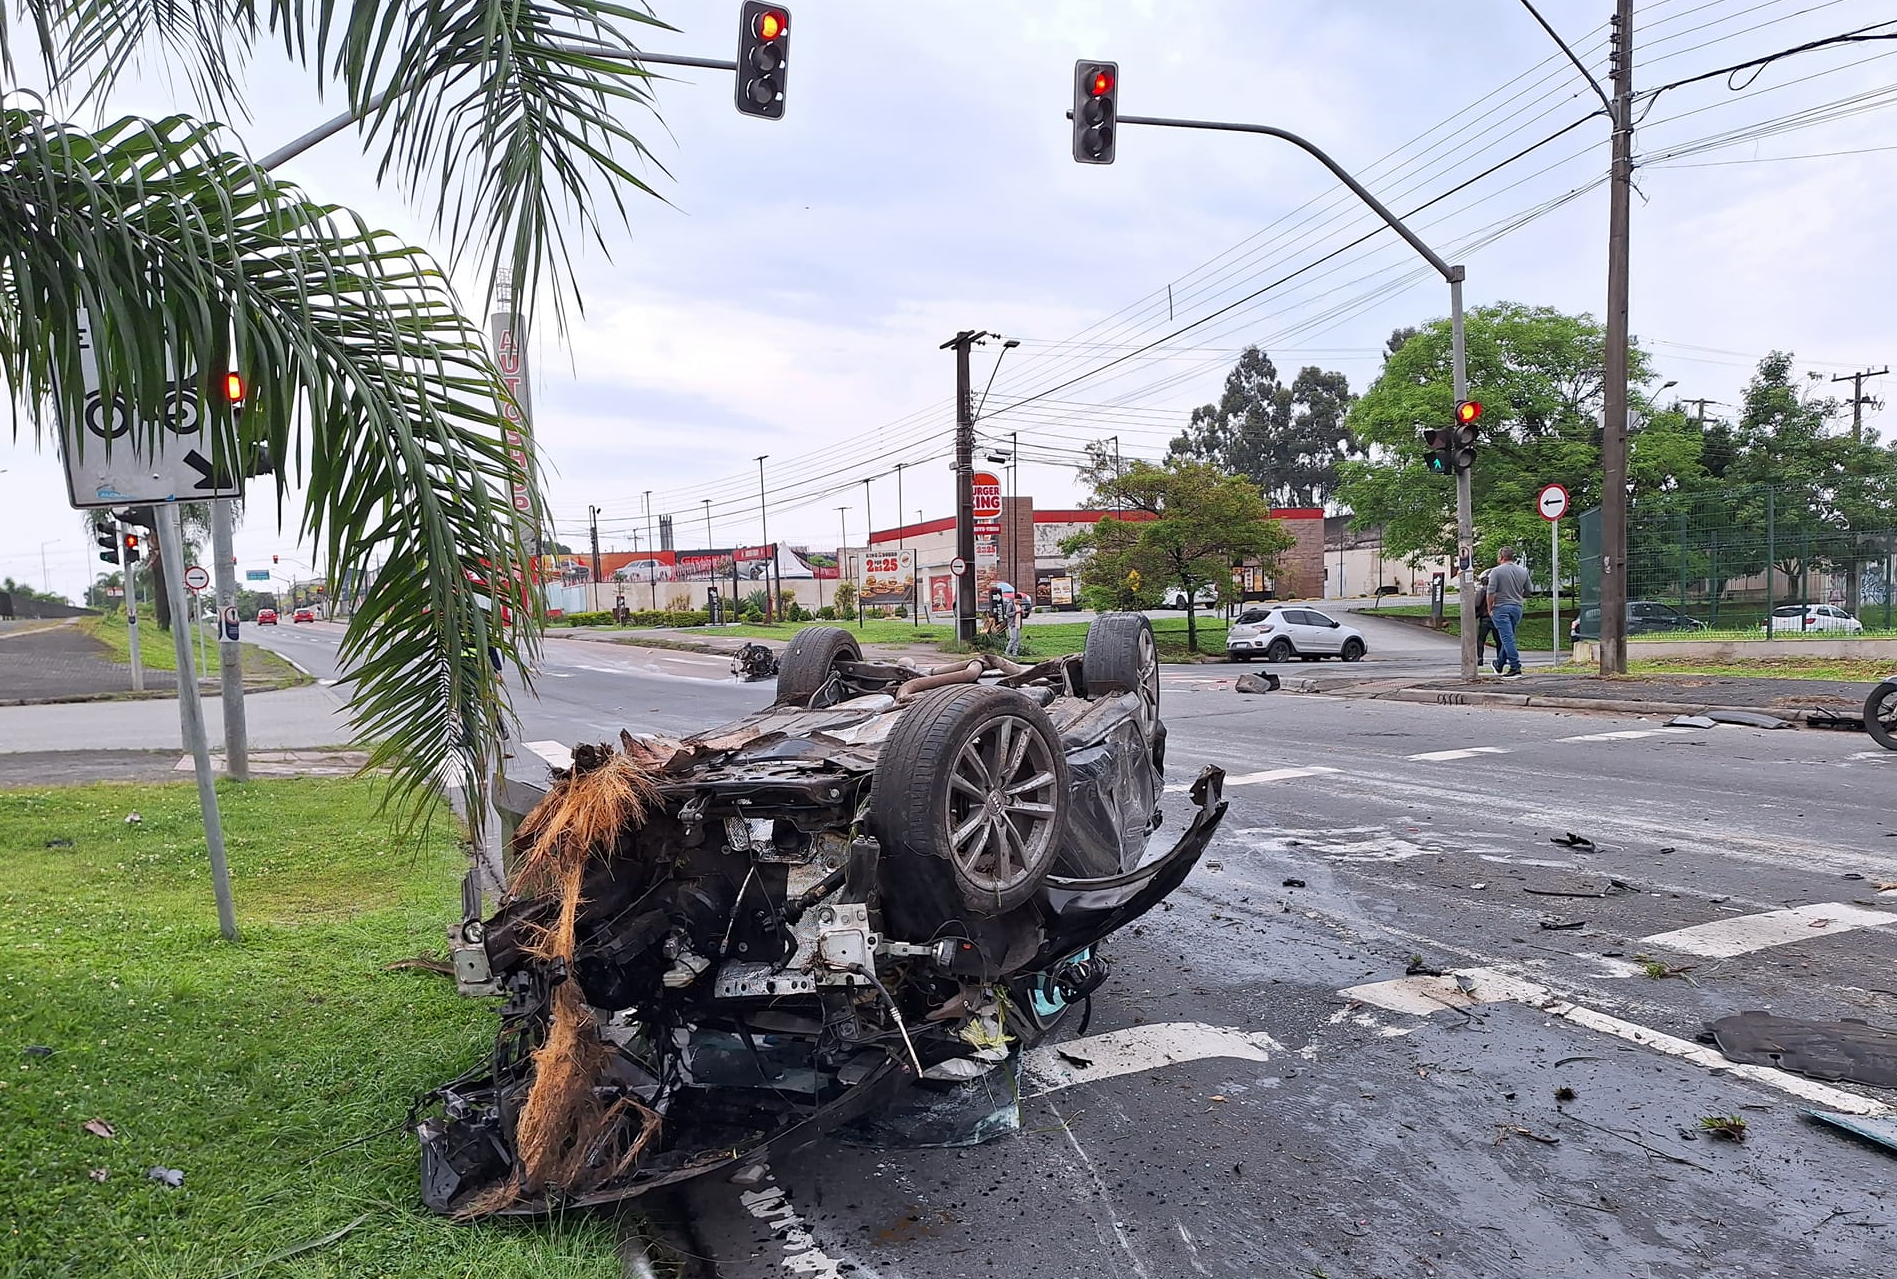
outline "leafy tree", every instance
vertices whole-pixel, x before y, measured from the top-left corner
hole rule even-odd
[[[1160,466],[1140,460],[1116,467],[1111,456],[1095,446],[1081,476],[1093,491],[1087,506],[1145,515],[1138,520],[1109,515],[1060,543],[1063,553],[1082,556],[1079,573],[1082,587],[1096,607],[1149,607],[1167,587],[1178,586],[1186,595],[1189,649],[1197,653],[1195,593],[1208,583],[1228,592],[1232,565],[1249,559],[1274,568],[1278,555],[1295,541],[1289,532],[1270,518],[1270,510],[1248,477],[1230,474],[1208,463],[1173,457]]]
[[[67,597],[38,589],[28,584],[17,582],[9,576],[0,580],[0,591],[9,594],[15,600],[34,600],[69,605],[70,601]]]
[[[833,594],[833,607],[838,618],[847,620],[855,618],[857,606],[857,590],[853,581],[846,579],[838,579]]]
[[[443,763],[481,811],[508,703],[488,663],[458,660],[470,640],[532,655],[542,621],[517,582],[542,513],[537,480],[503,445],[508,395],[476,324],[431,256],[257,168],[227,129],[183,115],[78,125],[22,94],[0,109],[0,373],[38,438],[81,411],[76,312],[90,311],[102,393],[125,399],[143,430],[160,431],[172,368],[200,370],[209,386],[234,364],[250,383],[242,419],[211,418],[217,457],[273,457],[279,510],[294,479],[307,487],[304,526],[339,580],[387,560],[353,615],[343,645],[358,730],[371,744],[370,769],[392,769],[389,797],[418,817],[436,802]],[[256,43],[276,43],[365,121],[358,142],[410,194],[432,208],[435,230],[484,266],[490,299],[507,269],[521,315],[547,294],[556,320],[578,296],[566,233],[597,242],[642,182],[627,163],[645,152],[625,121],[649,100],[642,66],[586,52],[586,46],[636,46],[628,27],[663,26],[649,14],[605,0],[467,0],[451,5],[395,5],[364,0],[262,6],[194,0],[152,5],[26,0],[0,10],[0,71],[14,72],[9,20],[33,32],[49,85],[96,110],[127,68],[158,59],[207,117],[237,114],[244,63]],[[491,635],[496,597],[510,606],[517,625]],[[508,497],[517,484],[533,497],[521,518]]]
[[[1345,375],[1308,366],[1299,371],[1289,388],[1281,383],[1271,358],[1256,346],[1248,346],[1228,375],[1220,403],[1194,409],[1186,430],[1172,441],[1168,456],[1206,462],[1250,478],[1274,505],[1311,507],[1325,505],[1337,485],[1337,462],[1356,448],[1344,419],[1352,400]]]
[[[1536,513],[1536,494],[1550,482],[1563,483],[1579,510],[1599,503],[1604,332],[1592,317],[1567,315],[1551,308],[1504,303],[1468,311],[1464,323],[1470,397],[1484,405],[1472,483],[1478,560],[1489,560],[1500,545],[1534,548],[1547,538],[1547,529]],[[1454,407],[1450,323],[1446,319],[1431,321],[1398,343],[1399,329],[1378,380],[1350,407],[1347,425],[1372,452],[1368,460],[1341,462],[1338,500],[1353,512],[1356,527],[1383,527],[1386,554],[1409,559],[1454,555],[1456,535],[1454,480],[1428,472],[1421,432],[1426,426],[1451,424]],[[1637,349],[1630,353],[1630,377],[1636,387],[1652,378],[1646,355]],[[1636,395],[1634,415],[1648,414],[1650,407]],[[1647,455],[1657,460],[1663,452],[1657,435]]]

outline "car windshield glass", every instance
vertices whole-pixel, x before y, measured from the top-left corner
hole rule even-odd
[[[1305,610],[1305,624],[1314,626],[1329,627],[1336,623],[1329,616],[1313,610]]]
[[[1774,616],[1783,617],[1799,617],[1805,610],[1800,607],[1794,606],[1792,607],[1782,607],[1774,610]]]
[[[1244,611],[1238,618],[1239,624],[1255,624],[1265,621],[1270,615],[1267,611],[1253,609]]]

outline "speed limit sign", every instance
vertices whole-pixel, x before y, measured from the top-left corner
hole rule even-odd
[[[1551,484],[1541,490],[1538,499],[1538,512],[1545,520],[1556,521],[1562,518],[1568,508],[1570,500],[1568,491],[1561,484]]]

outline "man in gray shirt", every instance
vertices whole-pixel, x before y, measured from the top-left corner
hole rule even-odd
[[[1494,669],[1505,676],[1515,677],[1523,674],[1516,639],[1516,632],[1523,615],[1523,602],[1530,583],[1530,575],[1527,569],[1516,562],[1514,548],[1504,545],[1498,552],[1498,563],[1489,571],[1487,596],[1492,620],[1496,631],[1499,649]]]

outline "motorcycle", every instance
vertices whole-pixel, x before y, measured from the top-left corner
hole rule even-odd
[[[1866,699],[1863,712],[1864,727],[1878,743],[1887,750],[1897,751],[1897,673],[1888,676],[1873,689]]]

